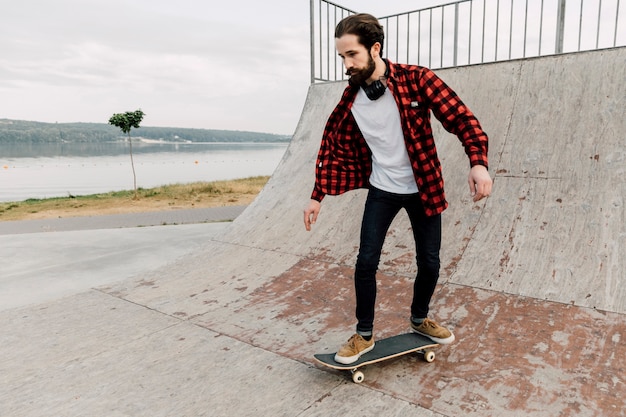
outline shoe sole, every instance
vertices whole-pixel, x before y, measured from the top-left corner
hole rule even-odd
[[[351,364],[357,361],[364,354],[374,349],[375,344],[374,342],[371,346],[365,349],[358,354],[354,356],[348,357],[340,357],[336,355],[335,356],[334,358],[335,362],[347,365]]]

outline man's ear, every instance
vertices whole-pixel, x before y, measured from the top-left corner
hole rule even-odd
[[[376,58],[380,56],[381,44],[378,42],[371,46],[370,53],[373,58]]]

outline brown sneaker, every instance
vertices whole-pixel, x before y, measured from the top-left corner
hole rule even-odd
[[[361,355],[370,351],[374,348],[375,343],[373,337],[368,342],[360,334],[354,334],[345,345],[344,344],[336,354],[334,358],[335,361],[342,364],[350,364],[357,361]]]
[[[422,324],[418,325],[411,321],[411,327],[414,332],[425,336],[437,343],[444,344],[448,344],[452,343],[456,339],[453,333],[444,327],[441,326],[434,321],[426,318]]]

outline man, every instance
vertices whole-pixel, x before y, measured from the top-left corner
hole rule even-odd
[[[452,332],[428,318],[429,305],[439,277],[441,232],[441,213],[447,208],[440,166],[430,124],[430,110],[448,131],[456,135],[464,147],[471,166],[468,181],[473,200],[477,201],[491,194],[492,180],[487,170],[488,139],[476,118],[455,93],[429,69],[412,65],[396,64],[382,58],[384,30],[375,17],[367,14],[356,14],[343,19],[335,29],[335,45],[350,78],[342,97],[327,121],[316,164],[316,177],[310,203],[304,211],[305,228],[308,232],[317,219],[325,195],[336,195],[358,188],[369,188],[361,227],[360,244],[355,273],[357,333],[336,353],[335,361],[345,364],[353,363],[363,354],[374,348],[373,328],[376,293],[376,274],[385,237],[392,221],[401,208],[405,208],[410,220],[416,245],[418,273],[414,283],[410,322],[412,330],[445,345],[454,341]]]

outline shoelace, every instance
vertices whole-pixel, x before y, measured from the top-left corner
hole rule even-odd
[[[437,328],[438,327],[436,323],[433,321],[427,318],[426,318],[423,323],[422,325],[425,327],[429,327],[433,329]]]
[[[356,334],[352,336],[351,337],[348,341],[349,346],[353,348],[356,348],[356,344],[357,336]]]

